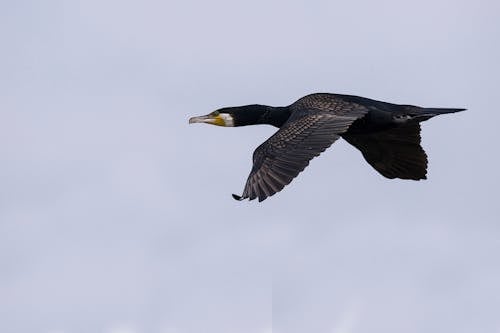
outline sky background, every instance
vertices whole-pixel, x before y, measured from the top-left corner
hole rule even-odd
[[[212,333],[335,333],[500,332],[500,215],[498,210],[500,179],[498,98],[500,83],[500,2],[482,0],[358,1],[174,1],[130,0],[40,1],[18,0],[0,2],[0,331],[11,333]],[[423,124],[423,145],[429,157],[428,181],[386,180],[369,166],[358,151],[341,139],[319,157],[284,191],[263,202],[236,202],[229,194],[240,194],[250,170],[252,151],[276,130],[268,126],[229,128],[188,124],[189,117],[208,113],[220,107],[249,104],[287,105],[311,92],[332,92],[358,95],[390,102],[435,107],[466,107],[469,111],[435,118]]]

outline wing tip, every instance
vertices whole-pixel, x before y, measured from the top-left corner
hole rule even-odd
[[[241,200],[245,199],[241,196],[234,194],[232,194],[232,196],[235,200],[239,201],[243,201]]]
[[[254,198],[245,196],[241,196],[234,194],[232,194],[233,199],[237,200],[238,201],[242,201],[246,199],[249,199],[250,201],[256,199],[258,199],[259,202],[261,202],[267,198],[269,196],[256,197]]]

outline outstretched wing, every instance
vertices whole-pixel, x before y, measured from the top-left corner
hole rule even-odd
[[[361,151],[367,162],[382,175],[391,179],[396,178],[417,180],[426,179],[427,157],[425,152],[420,145],[421,138],[420,133],[420,124],[413,122],[389,130],[373,133],[353,135],[344,135],[343,138]]]
[[[278,131],[255,150],[253,156],[253,167],[248,178],[242,196],[233,195],[234,199],[241,200],[248,198],[252,200],[257,198],[262,201],[280,191],[288,184],[309,164],[310,160],[317,156],[331,145],[339,138],[339,134],[344,133],[355,120],[366,114],[366,110],[360,109],[342,115],[326,112],[302,112],[296,116],[292,116]]]

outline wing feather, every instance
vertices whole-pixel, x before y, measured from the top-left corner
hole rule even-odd
[[[291,117],[278,131],[255,150],[253,156],[253,167],[248,178],[242,196],[233,195],[237,200],[248,199],[252,200],[257,198],[262,201],[280,191],[287,185],[302,171],[307,167],[311,159],[319,155],[336,141],[340,134],[344,133],[355,120],[365,115],[367,110],[361,108],[348,113],[337,114],[330,112],[301,112]]]
[[[420,125],[417,123],[411,123],[382,132],[354,135],[343,135],[345,139],[361,151],[366,161],[376,170],[385,177],[418,180],[426,178],[427,158],[426,154],[420,144],[421,139],[420,134]]]

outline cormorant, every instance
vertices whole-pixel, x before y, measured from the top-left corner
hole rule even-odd
[[[457,112],[465,110],[461,108],[426,108],[409,105],[399,105],[356,96],[325,93],[314,93],[301,98],[289,106],[277,107],[255,104],[236,107],[221,108],[205,116],[189,118],[189,123],[204,123],[229,127],[262,124],[269,124],[280,129],[255,150],[253,156],[253,166],[241,196],[233,194],[235,200],[256,199],[262,201],[280,191],[287,185],[308,165],[310,160],[317,156],[341,137],[361,151],[366,161],[383,176],[391,179],[396,178],[416,180],[426,179],[427,155],[420,145],[420,123],[437,115]]]

